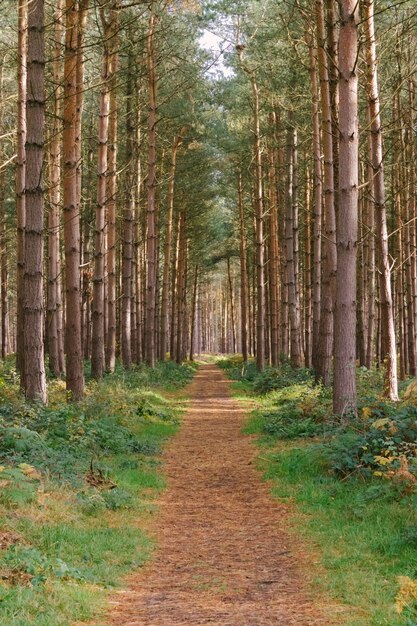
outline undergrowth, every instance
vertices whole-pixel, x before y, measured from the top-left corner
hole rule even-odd
[[[293,520],[298,531],[320,547],[326,578],[316,581],[317,585],[345,607],[338,616],[339,623],[351,626],[417,626],[417,408],[412,399],[398,403],[385,402],[382,398],[382,371],[359,369],[357,374],[359,395],[358,416],[345,421],[332,414],[331,392],[315,382],[312,373],[306,369],[294,370],[288,362],[257,375],[253,363],[245,367],[237,356],[219,363],[235,381],[235,394],[245,397],[257,405],[245,427],[246,433],[255,434],[262,453],[260,462],[267,479],[272,481],[274,496],[295,503]]]
[[[12,361],[7,360],[0,374],[0,623],[4,626],[68,626],[98,617],[103,609],[106,591],[117,585],[122,575],[145,562],[152,550],[152,542],[141,529],[141,521],[154,512],[153,498],[164,486],[159,456],[163,442],[177,430],[181,406],[166,399],[161,392],[181,389],[193,376],[194,366],[159,362],[154,371],[144,366],[127,372],[121,368],[100,382],[88,381],[85,399],[79,403],[67,403],[64,383],[58,379],[49,381],[49,403],[47,407],[25,403],[19,394],[17,377]]]

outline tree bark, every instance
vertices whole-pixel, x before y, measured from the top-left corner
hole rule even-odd
[[[168,208],[168,212],[166,225],[165,242],[162,289],[160,344],[159,360],[165,360],[167,349],[168,327],[169,305],[169,297],[171,256],[172,238],[175,183],[176,163],[178,150],[183,140],[183,137],[186,129],[183,127],[178,134],[172,147],[168,194],[167,200]]]
[[[44,4],[43,0],[32,0],[28,9],[27,102],[26,116],[27,122],[26,151],[26,184],[25,188],[26,208],[24,287],[24,323],[25,367],[24,388],[26,397],[30,400],[38,400],[47,403],[46,378],[44,363],[44,336],[43,249],[44,194],[42,173],[44,160],[45,98],[44,70],[45,66],[45,41]]]
[[[117,185],[117,132],[118,128],[117,109],[117,82],[118,60],[118,40],[120,4],[119,0],[115,0],[110,7],[106,36],[109,48],[109,69],[108,78],[110,95],[109,96],[108,159],[108,166],[106,180],[107,240],[107,274],[108,278],[107,295],[107,329],[105,358],[107,372],[114,372],[116,360],[116,247],[116,217],[117,207],[116,203]]]
[[[48,313],[47,324],[49,368],[54,375],[58,377],[64,373],[65,367],[63,332],[63,320],[61,274],[60,243],[61,178],[61,149],[62,127],[62,73],[61,68],[64,1],[59,0],[55,14],[53,79],[56,86],[54,94],[52,135],[50,146],[50,208],[48,218],[48,281],[47,304]]]
[[[322,273],[319,354],[317,362],[316,378],[326,385],[330,384],[331,364],[333,349],[333,323],[337,258],[336,237],[335,198],[333,148],[333,129],[328,62],[325,49],[325,25],[323,0],[316,0],[316,17],[318,48],[318,60],[322,116],[322,136],[324,167],[323,187],[324,199],[325,222],[324,241],[322,251]]]
[[[383,159],[383,150],[377,68],[376,43],[374,23],[374,0],[364,0],[363,4],[364,16],[364,29],[366,46],[368,101],[371,123],[370,131],[371,135],[371,158],[373,178],[373,191],[375,207],[376,231],[377,236],[380,283],[381,323],[381,332],[385,337],[386,353],[381,356],[385,362],[384,391],[385,395],[394,401],[398,399],[397,361],[395,327],[391,288],[391,272],[388,245],[388,237],[385,198],[385,189]]]
[[[263,229],[264,225],[263,214],[263,196],[262,173],[261,139],[260,134],[260,114],[259,91],[255,77],[251,74],[251,78],[253,101],[253,118],[255,174],[255,213],[256,227],[255,232],[256,246],[256,363],[258,371],[263,371],[265,366],[265,295],[264,272],[264,240]]]
[[[100,99],[98,139],[98,157],[97,200],[95,222],[94,276],[93,283],[92,322],[92,342],[91,375],[97,379],[102,378],[105,368],[105,262],[106,246],[105,239],[107,188],[106,179],[108,171],[108,152],[109,130],[110,100],[110,89],[109,76],[111,71],[109,43],[106,38],[102,63],[102,85]],[[105,18],[104,9],[101,9],[101,16],[104,27],[105,33],[109,34],[109,28]]]
[[[241,321],[241,331],[242,353],[244,363],[247,363],[248,357],[248,284],[247,261],[246,239],[245,232],[244,209],[243,189],[242,180],[242,174],[239,169],[238,178],[238,198],[239,220],[240,256],[240,267]]]
[[[285,226],[286,272],[286,281],[288,293],[288,307],[290,326],[290,357],[293,367],[301,367],[302,363],[301,338],[301,327],[300,306],[298,288],[298,212],[297,185],[296,181],[297,173],[296,145],[297,139],[296,131],[292,124],[292,115],[290,111],[289,118],[289,125],[287,133],[287,164],[288,168],[286,213]]]
[[[77,130],[76,126],[77,116],[77,56],[78,34],[78,6],[75,0],[66,0],[65,8],[66,12],[66,24],[64,70],[63,154],[64,174],[63,201],[64,213],[65,273],[66,308],[65,344],[66,356],[66,385],[74,400],[78,400],[83,396],[84,388],[83,361],[82,356],[80,272],[80,224],[77,185],[77,153],[76,142]]]
[[[276,160],[275,156],[277,139],[275,131],[276,127],[276,113],[272,112],[270,118],[273,141],[273,145],[269,147],[268,153],[269,159],[269,199],[270,203],[269,210],[270,214],[269,218],[270,254],[269,265],[270,287],[270,309],[271,313],[270,318],[271,340],[271,363],[274,367],[278,366],[279,360],[279,315],[278,292],[279,264],[278,219],[277,187],[276,176]]]
[[[314,194],[313,205],[314,218],[313,225],[313,255],[312,278],[312,315],[313,319],[312,328],[312,365],[316,372],[319,366],[318,360],[320,335],[321,297],[321,251],[322,243],[321,239],[322,223],[322,212],[323,194],[321,148],[319,101],[316,50],[312,36],[309,36],[308,41],[309,46],[310,68],[310,81],[312,96],[312,113],[313,147],[314,170],[313,183]]]
[[[17,275],[16,279],[17,297],[16,365],[20,375],[21,388],[24,389],[25,366],[24,361],[25,350],[24,345],[24,300],[25,232],[26,216],[25,201],[26,153],[26,109],[27,87],[27,22],[28,0],[19,0],[18,7],[18,70],[17,74],[18,84],[17,125],[17,150],[15,183],[16,191],[16,241]]]
[[[192,300],[192,306],[191,319],[190,326],[191,324],[190,333],[190,351],[189,355],[190,361],[194,361],[194,346],[196,326],[196,308],[197,304],[198,284],[198,265],[196,263],[194,273],[194,282]]]
[[[147,66],[148,88],[148,104],[149,108],[148,119],[148,165],[147,188],[147,259],[146,282],[146,305],[145,338],[146,361],[150,367],[154,368],[156,361],[155,328],[156,294],[156,246],[155,213],[156,205],[155,201],[156,183],[156,134],[157,112],[156,88],[157,84],[154,42],[155,35],[156,17],[151,3],[147,37]]]
[[[122,297],[121,352],[123,365],[126,369],[130,369],[132,364],[132,287],[133,265],[133,231],[136,208],[136,199],[135,178],[137,165],[136,156],[137,151],[134,140],[135,134],[133,110],[133,65],[134,61],[132,52],[130,52],[128,60],[128,77],[126,101],[126,155],[127,165],[126,184],[125,205],[123,221],[122,266]]]
[[[333,408],[335,413],[343,416],[356,413],[356,269],[358,216],[358,121],[357,66],[358,42],[357,27],[358,13],[356,0],[340,0],[341,22],[339,40],[339,66],[340,74],[339,85],[340,107],[339,117],[340,141],[339,210],[337,228],[337,271],[335,313],[334,380],[333,393]]]

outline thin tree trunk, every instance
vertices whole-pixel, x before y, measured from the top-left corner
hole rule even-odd
[[[80,253],[83,257],[79,260],[82,266],[88,268],[89,258],[88,242],[89,237],[88,224],[82,224],[81,216],[85,222],[89,219],[82,211],[82,177],[83,169],[82,146],[82,129],[84,98],[84,80],[85,68],[84,51],[83,47],[87,21],[89,0],[79,0],[78,10],[77,48],[76,71],[77,99],[76,108],[76,134],[75,139],[76,161],[77,211],[80,217],[80,240],[82,228],[87,237],[87,241],[80,244]],[[90,322],[89,315],[89,304],[88,299],[84,300],[84,287],[87,286],[87,295],[89,288],[89,269],[82,271],[81,315],[81,334],[83,355],[87,354],[89,359],[90,349],[88,339]],[[87,345],[84,345],[85,338]]]
[[[105,368],[105,328],[104,324],[105,270],[105,254],[106,250],[105,243],[105,215],[107,195],[106,177],[108,170],[108,149],[110,102],[109,79],[110,65],[108,42],[106,41],[103,55],[102,68],[102,86],[100,98],[99,124],[98,135],[98,160],[97,199],[95,223],[95,242],[92,317],[92,342],[91,375],[98,379],[103,376]],[[103,9],[102,11],[102,22],[106,24]]]
[[[369,241],[367,246],[366,271],[367,295],[368,299],[367,316],[368,323],[367,332],[367,342],[366,367],[370,369],[373,365],[375,353],[375,309],[376,291],[375,268],[375,206],[373,198],[374,194],[373,189],[373,176],[371,146],[371,137],[368,133],[367,143],[368,143],[367,151],[368,150],[367,158],[368,162],[367,169],[368,187],[366,201],[366,217],[367,237]]]
[[[290,325],[290,357],[293,367],[301,367],[302,363],[301,344],[301,326],[300,309],[297,285],[298,279],[298,208],[296,182],[296,169],[297,165],[296,158],[296,131],[292,124],[292,115],[290,112],[289,117],[289,124],[287,136],[287,162],[288,166],[287,193],[285,228],[286,258],[286,281],[288,292],[288,306]]]
[[[306,206],[305,210],[306,220],[305,262],[305,278],[304,285],[305,303],[304,307],[305,313],[305,365],[308,369],[312,367],[312,264],[311,241],[311,180],[309,171],[307,169],[306,176]]]
[[[245,233],[244,210],[244,205],[242,179],[242,174],[239,169],[238,178],[238,197],[239,219],[240,254],[240,271],[241,315],[241,330],[242,352],[244,363],[247,363],[248,357],[248,284],[247,261],[246,238]]]
[[[60,220],[61,198],[61,162],[62,114],[61,110],[62,90],[62,66],[61,61],[62,51],[63,19],[64,4],[63,0],[59,0],[55,14],[53,79],[55,85],[52,135],[50,151],[50,208],[48,218],[48,278],[47,307],[48,311],[47,326],[49,368],[54,375],[59,377],[63,374],[65,365],[64,358],[63,332],[60,247]]]
[[[157,114],[156,87],[157,80],[156,75],[154,43],[155,33],[156,17],[153,11],[153,7],[151,3],[147,39],[147,61],[148,83],[148,104],[149,108],[148,119],[148,165],[147,188],[147,262],[146,285],[146,302],[145,339],[146,359],[149,366],[154,368],[156,360],[155,331],[156,289],[156,241],[155,218],[156,166],[156,132]]]
[[[4,360],[8,352],[8,278],[7,255],[8,249],[5,202],[6,197],[6,171],[4,167],[0,169],[0,275],[1,291],[0,295],[1,305],[1,318],[0,329],[1,351],[1,356]],[[4,60],[0,62],[0,102],[3,102],[4,94]],[[4,135],[4,111],[0,109],[0,135]],[[0,163],[2,163],[4,156],[2,149],[2,145],[0,143]]]
[[[255,206],[255,251],[256,273],[256,363],[258,371],[263,371],[265,366],[265,290],[264,267],[264,236],[263,231],[264,227],[263,210],[262,160],[261,149],[259,89],[254,75],[250,74],[252,88],[253,104],[253,124],[254,144],[253,148],[255,165],[255,196],[254,200]]]
[[[133,53],[131,52],[128,59],[128,77],[126,103],[126,153],[127,165],[125,206],[123,222],[122,265],[122,322],[121,327],[122,331],[121,352],[123,365],[126,369],[130,369],[132,364],[132,290],[133,246],[133,230],[136,208],[135,204],[136,200],[135,180],[136,168],[136,152],[134,142],[133,93]]]
[[[395,328],[391,288],[391,272],[388,245],[387,218],[386,218],[382,136],[377,70],[376,45],[374,25],[374,0],[364,0],[363,4],[365,21],[364,28],[366,43],[367,76],[368,88],[368,103],[371,121],[371,149],[373,176],[373,186],[377,237],[380,281],[381,323],[381,332],[385,337],[386,353],[382,355],[385,363],[384,393],[392,400],[398,400],[397,361]]]
[[[16,223],[17,227],[16,238],[17,276],[16,278],[17,300],[16,361],[17,368],[20,373],[20,380],[21,388],[24,389],[24,379],[25,375],[24,356],[25,352],[24,343],[24,307],[23,303],[24,297],[25,235],[26,214],[25,205],[26,149],[26,109],[27,87],[27,22],[28,0],[18,0],[18,90],[17,121],[17,149],[15,185],[16,189]]]
[[[64,65],[63,160],[64,167],[63,188],[65,259],[66,320],[65,333],[66,365],[66,385],[74,400],[80,399],[83,395],[84,387],[81,323],[80,264],[80,224],[77,191],[77,156],[76,139],[77,131],[76,127],[77,115],[77,72],[78,16],[77,3],[73,0],[66,0],[65,8],[66,12],[65,56]]]
[[[117,86],[118,56],[118,38],[120,2],[116,0],[111,4],[106,36],[109,48],[109,71],[108,78],[110,95],[109,100],[108,157],[108,166],[106,180],[107,240],[107,274],[108,278],[107,301],[107,329],[105,358],[107,371],[114,372],[116,359],[116,261],[117,254],[116,247],[116,216],[117,208],[116,204],[117,182]]]
[[[279,343],[278,339],[279,331],[279,315],[278,292],[279,262],[278,221],[277,187],[276,178],[276,164],[275,159],[276,145],[276,115],[273,111],[271,114],[271,126],[274,145],[270,147],[268,152],[269,158],[269,179],[270,221],[269,225],[270,235],[270,258],[269,263],[270,285],[270,305],[271,317],[270,321],[271,335],[271,363],[275,368],[279,362]]]
[[[230,259],[231,258],[227,257],[227,268],[228,282],[230,301],[230,318],[231,332],[232,344],[231,348],[232,353],[236,353],[236,342],[235,319],[235,307],[233,285],[230,263]]]
[[[316,16],[318,47],[318,56],[322,117],[322,135],[324,166],[323,191],[324,195],[325,224],[324,243],[322,251],[322,272],[319,356],[317,363],[316,378],[322,380],[327,386],[330,382],[333,347],[333,323],[336,271],[337,259],[336,236],[335,199],[333,149],[333,128],[328,63],[325,48],[325,25],[323,0],[316,0]]]
[[[175,358],[177,363],[181,363],[181,357],[183,338],[183,315],[184,311],[183,306],[183,297],[185,278],[186,252],[185,219],[185,215],[183,211],[181,211],[179,230],[178,272],[176,306],[177,311],[176,316],[176,338],[174,335],[175,351]]]
[[[190,351],[189,355],[190,361],[194,361],[194,345],[196,325],[196,309],[197,303],[198,281],[198,264],[196,264],[194,274],[194,283],[192,301],[192,305],[190,337]]]
[[[314,189],[314,197],[313,248],[312,291],[312,315],[313,319],[312,342],[312,366],[317,371],[319,366],[318,361],[319,350],[320,332],[321,298],[321,244],[322,216],[323,191],[321,153],[319,102],[316,49],[311,35],[308,40],[309,45],[310,65],[310,80],[312,96],[312,117],[313,139],[314,177],[313,187]]]
[[[179,264],[180,246],[180,239],[182,220],[182,211],[178,215],[176,229],[176,237],[174,251],[174,256],[172,261],[171,284],[171,306],[170,329],[170,360],[176,360],[176,343],[177,321],[177,301],[178,297],[179,273],[178,268]]]
[[[161,361],[166,359],[168,329],[169,303],[169,296],[171,257],[174,199],[176,163],[178,150],[182,142],[185,131],[185,126],[180,131],[175,140],[172,149],[167,203],[168,205],[168,213],[166,226],[165,243],[163,271],[161,311],[160,348],[159,357]]]

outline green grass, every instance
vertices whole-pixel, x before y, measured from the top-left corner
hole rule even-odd
[[[155,372],[143,367],[127,372],[120,368],[101,382],[88,381],[85,400],[77,404],[67,404],[62,381],[50,381],[48,407],[26,405],[19,396],[13,364],[9,359],[0,373],[0,538],[12,544],[0,551],[0,625],[5,626],[68,626],[92,620],[101,625],[109,592],[122,583],[124,575],[142,566],[151,555],[154,548],[153,541],[144,531],[145,524],[156,511],[155,498],[165,486],[160,452],[165,442],[177,431],[182,410],[181,388],[191,380],[195,366],[158,363]],[[164,391],[169,391],[171,399],[164,397]]]
[[[346,621],[349,626],[396,626],[410,624],[409,617],[396,615],[394,605],[397,588],[397,575],[406,575],[414,579],[417,573],[417,554],[414,536],[411,541],[407,531],[416,525],[415,500],[402,497],[388,484],[376,480],[364,481],[357,479],[342,482],[330,475],[316,444],[298,447],[297,442],[291,442],[278,452],[268,454],[264,462],[265,478],[273,482],[273,495],[296,505],[293,521],[298,532],[320,546],[327,577],[318,584],[334,598],[350,607]]]
[[[308,386],[300,388],[298,384],[261,395],[254,394],[254,380],[240,380],[234,383],[235,396],[241,398],[248,408],[256,401],[256,406],[245,426],[244,433],[257,435],[256,444],[259,449],[258,462],[266,480],[270,481],[273,496],[291,504],[289,524],[292,532],[321,556],[321,566],[314,582],[319,595],[342,606],[341,613],[337,613],[337,622],[346,626],[417,626],[417,608],[412,602],[402,614],[396,613],[395,600],[399,588],[397,576],[417,577],[417,494],[392,481],[357,471],[343,479],[334,472],[330,451],[347,435],[340,425],[336,425],[330,413],[329,397],[325,390],[319,397],[318,406],[312,402],[312,414],[318,416],[317,423],[325,433],[298,438],[295,429],[293,438],[282,438],[278,430],[269,435],[271,420],[298,425],[300,407],[309,410]],[[358,372],[360,394],[364,400],[375,399],[380,392],[381,372]],[[319,410],[326,406],[327,416],[324,420]],[[236,364],[232,364],[225,370],[233,373]]]

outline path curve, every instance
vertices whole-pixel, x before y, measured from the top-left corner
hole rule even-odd
[[[309,598],[303,573],[307,559],[300,556],[300,546],[294,544],[285,531],[286,507],[271,498],[254,465],[255,450],[248,437],[240,433],[245,414],[230,394],[230,384],[216,365],[205,365],[200,367],[189,387],[190,406],[185,415],[181,430],[165,451],[165,471],[168,483],[154,527],[158,548],[151,562],[130,578],[128,590],[116,595],[108,623],[113,626],[174,626],[178,625],[257,626],[322,625],[330,623]]]

